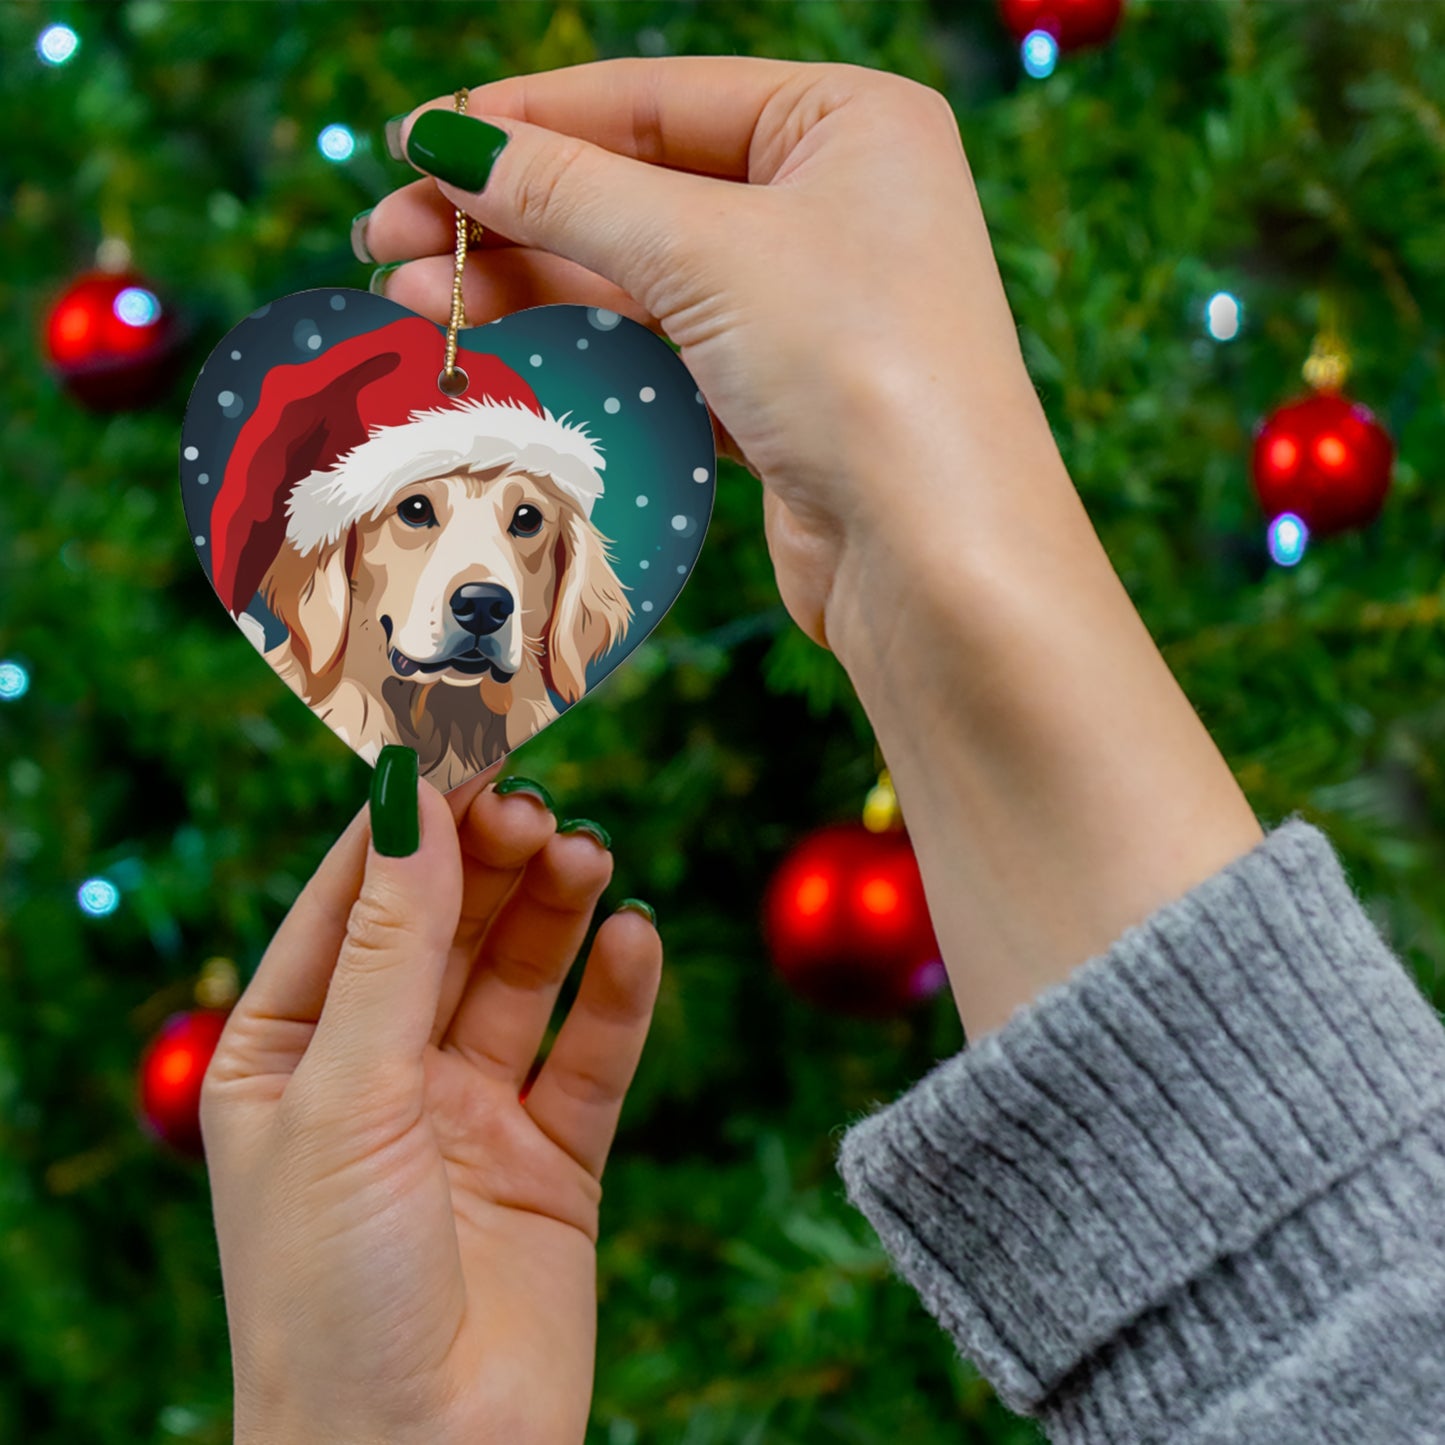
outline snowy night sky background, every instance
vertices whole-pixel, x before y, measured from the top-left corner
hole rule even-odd
[[[604,494],[595,505],[591,520],[605,538],[635,615],[626,638],[588,670],[588,692],[642,642],[678,597],[700,551],[712,511],[717,463],[708,411],[689,372],[668,344],[641,325],[611,312],[568,304],[529,309],[459,333],[458,365],[465,371],[467,351],[492,353],[526,380],[545,409],[587,428],[605,459]],[[411,314],[395,303],[356,289],[323,288],[290,295],[255,311],[224,337],[200,371],[182,427],[180,472],[183,503],[192,541],[210,578],[210,510],[229,455],[272,367],[322,355],[332,345]],[[248,610],[265,628],[267,649],[280,643],[284,629],[257,597]],[[438,327],[438,372],[444,361],[445,327]]]

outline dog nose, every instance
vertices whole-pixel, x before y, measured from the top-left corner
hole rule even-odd
[[[449,602],[454,616],[464,629],[479,637],[493,633],[505,623],[514,610],[514,599],[507,589],[497,584],[468,583],[458,588]]]

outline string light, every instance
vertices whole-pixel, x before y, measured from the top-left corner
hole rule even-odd
[[[74,30],[63,24],[56,24],[48,27],[41,33],[36,43],[37,54],[45,64],[55,67],[63,65],[73,58],[79,46],[79,38]]]
[[[1205,328],[1214,340],[1222,342],[1234,339],[1239,333],[1243,320],[1243,307],[1236,297],[1222,290],[1211,297],[1205,308]]]
[[[1308,528],[1302,519],[1294,513],[1285,512],[1273,519],[1268,528],[1268,548],[1272,560],[1281,566],[1292,567],[1303,558],[1309,539]]]
[[[1021,44],[1021,56],[1023,67],[1028,75],[1037,79],[1047,78],[1055,71],[1059,53],[1059,45],[1054,36],[1046,30],[1038,29],[1029,33]]]
[[[30,678],[27,669],[21,664],[12,660],[0,661],[0,702],[11,702],[22,698],[30,688]]]
[[[317,145],[323,156],[330,161],[337,163],[343,162],[351,158],[356,148],[356,142],[352,131],[344,125],[334,124],[325,127],[318,136]]]
[[[161,306],[157,297],[147,289],[139,287],[127,287],[118,294],[113,304],[113,313],[122,323],[134,327],[150,326],[160,316]]]
[[[77,900],[82,911],[92,917],[105,917],[115,912],[120,902],[120,890],[109,880],[99,876],[84,881],[77,893]]]

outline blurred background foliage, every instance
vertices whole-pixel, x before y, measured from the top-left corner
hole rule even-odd
[[[203,1167],[165,1153],[136,1127],[137,1055],[212,953],[234,956],[246,977],[290,900],[367,792],[368,770],[283,688],[220,610],[193,556],[178,498],[175,449],[189,379],[210,345],[257,304],[308,286],[367,283],[346,242],[350,217],[411,176],[381,146],[383,120],[461,84],[612,55],[729,52],[883,66],[940,88],[954,104],[1030,364],[1075,480],[1132,596],[1266,823],[1300,810],[1332,835],[1375,916],[1438,1002],[1445,993],[1442,585],[1445,319],[1445,6],[1134,0],[1115,42],[1030,81],[989,3],[873,3],[176,3],[133,0],[0,8],[0,426],[0,652],[30,669],[31,690],[0,713],[0,1438],[44,1445],[230,1440],[230,1382],[224,1309]],[[962,1044],[949,1003],[878,1024],[832,1018],[790,997],[769,971],[756,916],[765,880],[790,844],[819,823],[856,814],[878,763],[867,723],[835,661],[801,635],[780,608],[762,536],[758,484],[724,466],[710,537],[690,586],[628,666],[508,763],[613,831],[618,869],[604,909],[631,893],[655,903],[670,959],[655,1027],[606,1182],[598,1384],[591,1436],[600,1445],[1033,1441],[935,1327],[845,1200],[831,1160],[840,1128]],[[1291,394],[1327,298],[1339,307],[1356,366],[1349,391],[1375,408],[1400,446],[1393,496],[1377,526],[1312,548],[1296,569],[1272,567],[1246,473],[1253,424]],[[107,419],[80,411],[43,368],[38,335],[46,308],[107,236],[118,236],[192,328],[192,366],[158,405]],[[1220,288],[1244,300],[1245,331],[1226,345],[1206,338],[1203,305]],[[81,49],[63,68],[37,62],[36,35],[57,20],[76,28]],[[104,920],[76,909],[76,885],[99,873],[118,883],[122,905]],[[354,128],[357,153],[331,165],[315,142],[330,122]],[[876,265],[907,266],[907,235]]]

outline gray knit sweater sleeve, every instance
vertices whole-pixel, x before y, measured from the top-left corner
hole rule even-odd
[[[839,1164],[851,1199],[876,1228],[900,1273],[1012,1408],[1040,1416],[1055,1443],[1149,1442],[1385,1445],[1445,1441],[1445,1029],[1360,906],[1324,833],[1294,817],[1247,854],[1126,934],[995,1032],[936,1068],[901,1099],[855,1125],[844,1138]]]

